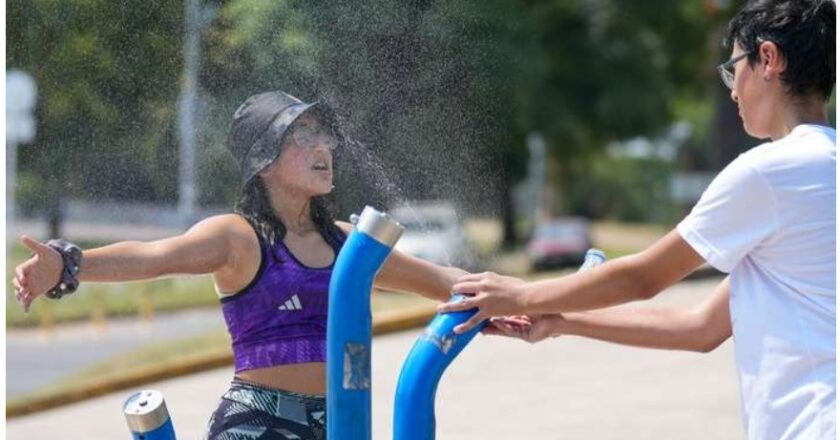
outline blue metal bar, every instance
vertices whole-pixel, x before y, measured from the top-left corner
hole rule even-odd
[[[357,227],[350,235],[337,256],[330,283],[327,334],[327,437],[331,440],[369,440],[371,436],[371,348],[372,322],[370,304],[370,295],[376,275],[402,232],[402,227],[385,215],[367,207],[360,217],[356,217]]]
[[[486,320],[468,332],[456,335],[453,331],[455,326],[466,321],[476,313],[477,309],[436,315],[418,339],[407,357],[398,380],[394,411],[393,440],[406,440],[435,439],[435,425],[434,402],[438,383],[445,370],[454,359],[486,324]],[[464,299],[463,295],[454,295],[450,302],[456,302]]]

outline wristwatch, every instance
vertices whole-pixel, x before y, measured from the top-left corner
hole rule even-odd
[[[63,262],[63,268],[59,282],[45,294],[48,298],[55,299],[59,299],[76,291],[79,285],[77,276],[79,269],[82,256],[82,251],[80,247],[63,239],[52,239],[45,244],[55,250],[61,255]]]

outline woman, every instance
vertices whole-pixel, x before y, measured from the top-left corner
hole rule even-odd
[[[269,92],[249,97],[235,113],[228,146],[240,165],[243,189],[233,214],[219,215],[201,221],[181,235],[153,242],[122,242],[82,252],[72,244],[58,240],[46,245],[24,235],[21,240],[35,255],[17,267],[14,282],[17,297],[27,310],[34,299],[43,294],[56,298],[72,292],[79,282],[120,282],[180,274],[212,274],[232,342],[236,376],[210,421],[208,439],[215,440],[234,438],[323,439],[325,434],[325,346],[328,285],[335,258],[352,226],[334,221],[324,198],[333,189],[333,150],[341,143],[333,112],[322,104],[306,104],[283,92]],[[389,257],[375,282],[377,287],[393,290],[410,291],[438,300],[447,299],[453,282],[464,271],[437,266],[395,251]]]
[[[556,334],[574,334],[628,345],[707,352],[734,335],[735,358],[740,380],[744,424],[749,439],[834,439],[836,434],[836,133],[828,121],[827,102],[835,85],[835,3],[830,0],[759,0],[748,2],[730,23],[727,44],[731,50],[730,59],[719,67],[722,79],[738,108],[746,132],[755,138],[771,140],[735,158],[712,182],[690,214],[673,231],[646,250],[564,278],[529,283],[495,274],[467,275],[453,287],[453,291],[475,293],[474,297],[457,304],[440,306],[442,311],[477,307],[481,310],[459,330],[463,331],[491,316],[525,314],[517,318],[497,319],[490,332],[519,337],[534,342]],[[634,300],[648,299],[689,274],[705,262],[729,275],[703,304],[691,309],[623,308],[587,311]]]

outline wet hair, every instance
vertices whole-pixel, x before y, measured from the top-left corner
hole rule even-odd
[[[234,213],[238,214],[245,218],[255,230],[259,237],[261,242],[273,245],[285,237],[287,229],[283,223],[275,214],[270,202],[267,189],[261,176],[257,175],[244,186],[239,197],[234,206]],[[331,194],[313,197],[310,204],[310,217],[321,235],[333,248],[344,234],[342,230],[335,225],[335,204]],[[327,120],[327,123],[335,129],[333,121]],[[281,144],[285,144],[285,135],[281,142]]]
[[[833,0],[752,0],[747,3],[729,23],[728,35],[724,43],[730,51],[736,42],[747,52],[750,65],[754,66],[760,58],[757,48],[763,40],[776,43],[788,64],[780,78],[790,94],[802,97],[817,94],[828,100],[834,87],[836,73],[835,54],[835,5]]]
[[[252,226],[262,241],[270,245],[274,245],[285,237],[287,230],[284,224],[275,214],[272,208],[264,182],[260,176],[256,176],[244,187],[241,194],[234,207],[234,212],[245,218]],[[330,197],[325,195],[312,198],[310,205],[310,217],[323,237],[331,244],[336,236],[342,236],[341,231],[335,225],[334,205]]]

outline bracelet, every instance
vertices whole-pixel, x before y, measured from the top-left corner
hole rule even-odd
[[[80,247],[63,239],[54,239],[47,242],[46,245],[55,250],[61,255],[63,262],[63,267],[61,276],[59,282],[44,295],[51,299],[59,299],[66,295],[71,294],[77,290],[79,283],[77,276],[80,266],[82,255],[82,251]]]

